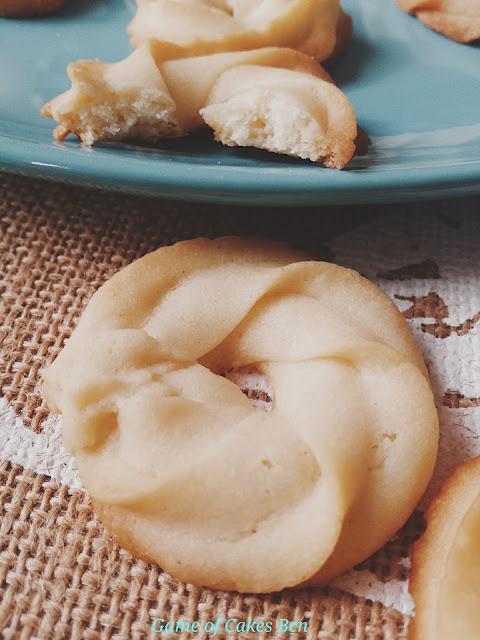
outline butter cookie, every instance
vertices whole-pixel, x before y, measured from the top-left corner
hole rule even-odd
[[[228,145],[252,146],[323,162],[329,167],[342,168],[354,154],[357,126],[354,112],[346,96],[333,83],[321,66],[310,57],[292,49],[269,48],[243,52],[223,53],[156,63],[149,46],[143,45],[120,63],[108,64],[95,61],[82,61],[70,64],[67,69],[73,88],[48,102],[41,113],[60,122],[53,133],[61,141],[70,133],[75,133],[86,146],[104,140],[137,139],[155,143],[159,138],[185,135],[207,124],[213,128],[217,139]]]
[[[466,43],[480,38],[480,0],[397,0],[398,4],[406,11],[413,14],[429,27],[458,42]]]
[[[184,241],[147,255],[116,274],[94,294],[72,336],[53,364],[44,373],[44,393],[51,411],[63,413],[64,445],[76,458],[80,474],[99,515],[114,539],[134,554],[155,563],[178,578],[194,584],[250,592],[270,592],[304,583],[321,584],[372,554],[403,525],[423,493],[431,475],[437,452],[438,422],[425,366],[405,319],[384,292],[352,270],[313,260],[280,244],[254,239],[221,238]],[[246,368],[263,374],[271,391],[271,411],[258,411],[225,373]]]
[[[409,588],[415,601],[416,614],[409,628],[409,640],[478,640],[480,624],[480,545],[479,539],[480,523],[480,456],[459,466],[444,484],[426,513],[427,530],[414,547]]]

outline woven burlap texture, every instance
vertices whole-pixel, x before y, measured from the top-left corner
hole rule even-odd
[[[189,634],[152,633],[152,620],[201,622],[198,637],[210,637],[203,630],[205,623],[219,617],[271,621],[274,629],[279,618],[308,622],[307,638],[323,640],[405,640],[408,618],[391,608],[331,589],[291,591],[263,596],[242,595],[196,588],[181,583],[156,568],[134,558],[113,543],[93,513],[87,495],[5,461],[0,468],[0,635],[6,639],[96,639],[187,638]],[[71,332],[93,292],[116,271],[138,257],[162,245],[197,236],[215,237],[226,234],[266,236],[285,240],[324,259],[333,258],[323,242],[380,211],[367,208],[294,211],[189,204],[134,197],[0,174],[0,377],[1,395],[6,398],[26,426],[39,433],[48,414],[39,384],[41,370],[52,361]],[[405,571],[398,562],[421,531],[421,517],[414,515],[398,538],[361,565],[385,580],[401,577]],[[216,638],[297,638],[306,635],[288,632],[223,634],[221,629]]]

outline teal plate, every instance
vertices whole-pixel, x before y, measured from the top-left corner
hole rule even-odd
[[[169,141],[149,148],[125,144],[102,144],[84,150],[73,136],[61,144],[52,139],[52,121],[39,116],[40,105],[69,86],[64,67],[71,61],[83,58],[117,61],[126,56],[130,49],[125,27],[135,9],[133,0],[68,0],[64,11],[52,17],[28,20],[0,19],[0,168],[7,171],[85,185],[150,195],[210,202],[263,205],[311,205],[401,201],[459,196],[480,192],[480,44],[462,45],[448,40],[401,11],[393,0],[343,0],[342,5],[354,18],[354,34],[350,45],[332,73],[354,106],[359,124],[368,132],[373,142],[368,156],[353,159],[343,171],[332,170],[316,164],[255,150],[223,148],[204,132],[183,140]]]

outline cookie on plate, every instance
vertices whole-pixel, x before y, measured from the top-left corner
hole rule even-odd
[[[409,640],[479,640],[480,622],[480,456],[459,466],[446,481],[426,513],[427,530],[414,547],[409,588],[415,601],[416,613],[409,629]]]
[[[42,115],[58,120],[54,135],[61,141],[70,133],[76,134],[86,146],[102,140],[139,140],[154,142],[163,137],[182,136],[208,124],[214,131],[216,139],[230,146],[250,146],[320,162],[331,168],[342,168],[352,157],[356,149],[357,125],[354,112],[346,96],[334,83],[318,62],[296,50],[273,47],[242,52],[221,53],[169,61],[157,61],[150,45],[143,44],[126,59],[118,63],[108,64],[97,61],[80,61],[69,65],[67,69],[73,87],[42,107]]]
[[[466,43],[480,38],[480,0],[397,0],[398,4],[406,11],[416,16],[429,27],[458,42]]]
[[[127,28],[135,47],[147,41],[155,47],[156,57],[164,60],[203,55],[220,52],[249,50],[271,46],[291,48],[301,51],[320,61],[328,59],[346,45],[350,33],[351,20],[341,9],[339,0],[137,0],[137,13]]]
[[[250,592],[271,592],[305,583],[321,584],[369,556],[394,535],[410,515],[429,481],[437,453],[438,421],[425,365],[406,320],[385,293],[355,272],[333,264],[316,261],[281,244],[261,240],[228,237],[211,240],[200,238],[161,248],[120,271],[94,294],[69,342],[44,375],[44,393],[51,411],[63,413],[64,445],[76,458],[80,474],[99,516],[115,540],[134,554],[156,563],[176,577],[193,584]],[[252,368],[265,379],[272,410],[258,411],[234,382],[233,370],[252,376]]]

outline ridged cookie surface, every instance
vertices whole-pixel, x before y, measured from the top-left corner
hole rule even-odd
[[[127,29],[135,46],[147,41],[153,45],[158,58],[165,60],[196,56],[220,52],[249,50],[271,46],[294,48],[323,61],[330,57],[334,51],[346,43],[348,30],[344,14],[340,9],[340,0],[137,0],[137,13]]]
[[[360,561],[386,542],[407,519],[430,479],[437,450],[438,422],[425,367],[412,335],[398,309],[382,291],[355,272],[332,264],[312,261],[282,245],[253,239],[221,238],[216,240],[198,239],[159,249],[119,272],[94,295],[70,341],[44,375],[44,392],[50,408],[63,414],[65,447],[76,456],[81,477],[110,533],[123,546],[187,582],[225,589],[256,592],[274,591],[306,581],[321,583]],[[257,411],[225,372],[253,367],[268,379],[272,392],[272,411]]]

